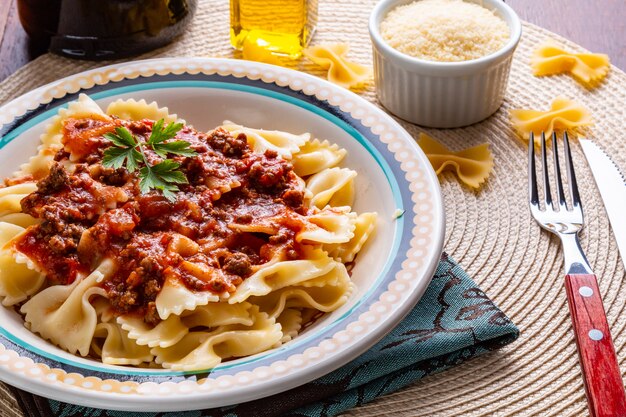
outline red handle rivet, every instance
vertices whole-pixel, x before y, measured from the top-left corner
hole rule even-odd
[[[589,338],[595,341],[597,341],[601,340],[604,337],[603,332],[597,329],[591,329],[588,334]]]

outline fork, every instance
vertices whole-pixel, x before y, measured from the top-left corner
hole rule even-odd
[[[547,166],[545,133],[541,133],[541,151],[544,198],[544,206],[542,210],[539,201],[535,162],[534,133],[530,134],[529,149],[529,187],[530,209],[533,217],[542,228],[555,234],[560,238],[563,249],[566,275],[565,284],[569,306],[590,413],[592,417],[626,416],[626,396],[597,280],[581,248],[578,235],[584,224],[582,206],[574,171],[568,136],[565,131],[563,139],[566,169],[572,206],[568,208],[564,192],[557,148],[557,133],[552,134],[553,159],[557,201],[553,201],[550,186],[550,178]]]

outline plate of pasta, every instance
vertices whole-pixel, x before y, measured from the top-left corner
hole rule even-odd
[[[149,60],[111,66],[78,74],[32,91],[0,108],[0,314],[0,379],[19,388],[54,399],[95,407],[135,411],[178,411],[230,405],[278,393],[320,377],[360,355],[396,325],[418,301],[428,284],[441,255],[444,233],[444,213],[436,175],[411,136],[383,111],[354,94],[310,75],[273,66],[237,60],[190,58]]]

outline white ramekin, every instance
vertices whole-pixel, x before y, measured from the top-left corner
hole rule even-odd
[[[505,20],[510,30],[510,39],[503,48],[492,54],[474,60],[458,62],[442,62],[428,61],[412,57],[395,50],[384,41],[380,33],[380,23],[391,9],[416,0],[382,0],[373,9],[369,22],[369,30],[373,47],[375,81],[378,97],[382,105],[398,117],[416,124],[430,127],[449,128],[469,125],[480,121],[492,115],[501,105],[507,84],[513,53],[519,41],[522,29],[520,19],[512,9],[501,0],[466,0],[486,7]]]

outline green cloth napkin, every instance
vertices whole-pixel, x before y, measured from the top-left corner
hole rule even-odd
[[[398,390],[432,373],[441,371],[469,359],[503,346],[515,340],[520,332],[509,319],[450,257],[444,253],[431,283],[421,300],[400,324],[367,352],[341,368],[312,382],[268,398],[232,406],[206,410],[169,413],[132,413],[94,409],[49,400],[15,389],[21,407],[27,417],[248,417],[301,416],[311,417],[334,416],[346,410],[371,401],[378,397]]]

